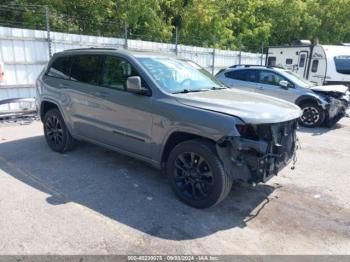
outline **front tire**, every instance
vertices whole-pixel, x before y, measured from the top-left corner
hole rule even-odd
[[[301,110],[302,108],[303,113],[299,120],[299,124],[302,126],[307,127],[317,127],[322,125],[325,119],[325,114],[324,110],[320,106],[315,103],[312,103],[308,102],[310,103],[305,103],[300,106]]]
[[[230,191],[232,186],[232,179],[225,171],[222,163],[217,155],[214,145],[204,140],[190,140],[178,144],[171,152],[167,162],[166,169],[169,181],[173,190],[180,200],[185,203],[196,208],[209,208],[219,203],[226,198]]]
[[[66,125],[60,112],[57,108],[55,108],[50,110],[45,114],[43,122],[44,126],[44,133],[46,141],[49,146],[52,150],[56,152],[63,153],[70,150],[73,146],[75,141],[71,135]]]

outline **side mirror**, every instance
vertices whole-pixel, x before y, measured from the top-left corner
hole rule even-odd
[[[281,80],[279,83],[280,87],[285,88],[283,89],[288,89],[290,87],[290,83],[289,85],[288,81],[284,80]]]
[[[150,94],[149,90],[143,87],[142,88],[141,82],[141,78],[138,76],[131,76],[129,77],[128,77],[126,82],[127,90],[128,91],[132,93],[144,95],[150,95]]]

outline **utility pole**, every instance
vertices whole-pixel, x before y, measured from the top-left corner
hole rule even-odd
[[[48,48],[49,58],[51,58],[52,54],[51,42],[50,33],[50,16],[49,9],[47,5],[44,6],[45,12],[46,26],[47,34]]]
[[[128,25],[127,21],[125,21],[124,26],[124,48],[127,49],[128,49]]]

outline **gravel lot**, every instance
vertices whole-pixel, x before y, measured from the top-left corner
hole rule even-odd
[[[36,121],[28,125],[0,125],[0,254],[279,254],[350,254],[350,118],[344,118],[332,129],[300,129],[299,136],[302,147],[299,151],[297,165],[294,171],[288,168],[264,185],[250,186],[235,185],[227,200],[218,206],[207,210],[197,210],[180,203],[173,194],[165,178],[156,170],[140,162],[105,149],[84,143],[79,143],[75,150],[63,155],[52,152],[45,143],[41,123]]]

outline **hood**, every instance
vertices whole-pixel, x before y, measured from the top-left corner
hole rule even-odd
[[[325,93],[331,92],[335,92],[345,94],[347,91],[348,89],[349,88],[343,85],[325,85],[323,86],[316,86],[310,87],[311,90],[321,92],[327,92]]]
[[[195,92],[183,94],[175,94],[176,97],[179,102],[186,105],[235,116],[250,124],[258,124],[283,122],[298,118],[301,116],[301,111],[299,107],[286,101],[255,93],[232,89],[224,89],[220,90],[216,90],[200,92]]]

